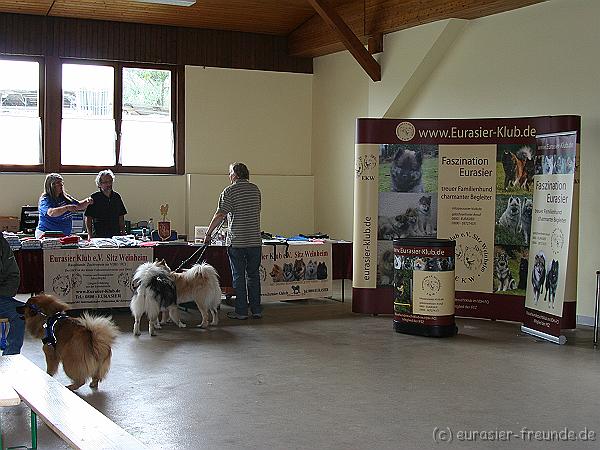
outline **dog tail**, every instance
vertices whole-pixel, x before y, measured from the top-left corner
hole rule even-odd
[[[220,288],[218,272],[216,270],[213,266],[207,263],[203,263],[199,265],[199,269],[202,273],[202,277],[207,281],[209,287],[207,296],[206,303],[209,307],[216,308],[220,304],[221,300],[221,288]]]
[[[77,319],[81,325],[90,331],[91,357],[89,361],[84,354],[85,364],[89,369],[88,373],[95,374],[99,381],[103,380],[109,371],[112,353],[111,349],[114,342],[119,333],[119,329],[113,321],[111,317],[91,316],[85,311],[82,316]]]

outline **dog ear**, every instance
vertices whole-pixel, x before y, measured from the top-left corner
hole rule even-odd
[[[404,148],[401,147],[401,148],[397,150],[395,154],[393,159],[396,160],[403,155],[404,151]]]
[[[415,151],[415,156],[417,161],[419,165],[422,164],[423,159],[423,155],[421,151]]]

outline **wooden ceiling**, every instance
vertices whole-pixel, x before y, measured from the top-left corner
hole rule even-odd
[[[150,24],[237,31],[275,35],[288,37],[290,56],[315,57],[343,50],[345,45],[340,37],[320,15],[316,13],[312,5],[325,3],[340,17],[361,42],[366,44],[369,38],[431,22],[451,18],[474,19],[539,3],[548,0],[317,0],[205,0],[197,0],[196,4],[190,7],[168,6],[136,2],[132,0],[0,0],[0,12]]]

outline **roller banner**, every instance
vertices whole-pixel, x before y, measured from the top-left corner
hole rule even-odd
[[[528,280],[526,292],[525,310],[522,331],[561,344],[566,343],[566,338],[561,333],[561,326],[565,302],[574,302],[576,297],[577,269],[577,239],[571,239],[571,231],[577,227],[576,218],[579,183],[576,184],[577,148],[577,132],[538,135],[535,159],[534,193],[530,251]]]

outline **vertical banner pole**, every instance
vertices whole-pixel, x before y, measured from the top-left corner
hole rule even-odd
[[[354,212],[353,243],[353,311],[358,312],[370,311],[369,291],[376,288],[377,254],[378,207],[379,163],[379,146],[375,144],[357,144],[355,148]]]
[[[594,325],[594,338],[593,342],[595,347],[597,347],[598,339],[598,327],[600,304],[600,271],[597,271],[596,274],[597,278],[596,283],[596,295],[595,302]]]

